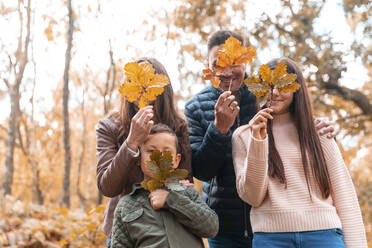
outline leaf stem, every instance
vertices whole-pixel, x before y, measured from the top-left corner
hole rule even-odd
[[[231,78],[228,91],[230,91],[231,90],[232,78]]]
[[[273,95],[274,86],[271,86],[270,95],[270,102],[268,107],[271,108],[272,103]]]

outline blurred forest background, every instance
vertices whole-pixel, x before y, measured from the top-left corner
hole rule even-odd
[[[52,1],[30,0],[0,0],[0,105],[0,247],[105,247],[105,237],[101,231],[102,216],[107,200],[98,193],[96,182],[96,162],[95,125],[97,121],[118,107],[118,86],[123,80],[123,67],[125,63],[142,56],[156,57],[163,63],[169,72],[176,94],[177,105],[182,113],[184,102],[210,82],[203,82],[201,71],[207,63],[207,39],[209,34],[220,29],[234,30],[242,34],[248,45],[257,48],[258,58],[247,68],[248,74],[273,57],[288,56],[301,63],[311,93],[316,116],[327,117],[333,121],[338,131],[337,140],[354,181],[362,210],[370,247],[372,247],[372,37],[372,2],[368,0],[317,0],[266,0],[260,1],[218,0],[106,1],[92,0],[88,1],[62,0]],[[337,27],[342,31],[335,34],[332,27]]]

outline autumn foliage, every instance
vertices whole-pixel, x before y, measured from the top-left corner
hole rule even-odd
[[[259,72],[259,77],[255,76],[250,77],[245,79],[244,82],[250,92],[251,91],[257,98],[261,105],[266,102],[270,92],[271,94],[269,106],[271,106],[273,89],[276,88],[281,91],[286,92],[295,92],[300,89],[300,85],[294,81],[297,79],[297,75],[292,73],[287,73],[287,66],[285,62],[279,62],[276,67],[272,70],[265,64],[261,65]]]
[[[146,168],[150,176],[150,178],[144,180],[141,184],[144,189],[151,191],[158,189],[164,186],[171,190],[183,189],[179,182],[179,181],[184,179],[188,176],[188,171],[184,169],[173,169],[173,160],[172,156],[170,152],[161,153],[159,150],[154,150],[150,157],[151,160],[146,163]]]
[[[137,63],[132,62],[128,63],[124,66],[125,75],[127,79],[124,83],[120,85],[119,89],[119,93],[125,96],[128,101],[131,102],[139,101],[138,105],[140,109],[148,105],[150,101],[154,101],[158,95],[162,94],[166,85],[169,84],[169,80],[166,75],[160,74],[155,73],[155,70],[149,62]]]
[[[202,71],[204,75],[203,78],[206,80],[211,80],[212,84],[215,88],[219,88],[220,81],[219,77],[224,71],[226,67],[236,66],[250,62],[256,57],[256,49],[249,47],[249,48],[242,46],[241,41],[232,36],[230,36],[225,42],[225,43],[219,46],[218,51],[218,58],[216,62],[217,69],[213,70],[209,68],[205,69]]]
[[[105,247],[106,235],[102,232],[103,214],[105,207],[102,205],[84,211],[80,209],[71,210],[55,205],[38,205],[31,203],[22,202],[8,195],[0,200],[1,205],[0,220],[0,247],[25,247],[72,248],[94,247],[99,248]]]

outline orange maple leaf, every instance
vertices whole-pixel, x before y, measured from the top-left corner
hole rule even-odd
[[[220,46],[218,53],[218,59],[216,63],[216,65],[217,65],[221,67],[227,67],[235,65],[239,65],[247,63],[252,61],[256,56],[256,50],[253,48],[248,48],[241,45],[241,41],[232,36],[230,36],[225,42],[225,43]]]
[[[205,80],[211,80],[214,87],[218,88],[220,81],[218,75],[221,74],[226,67],[235,66],[248,63],[252,61],[256,56],[256,50],[253,48],[248,48],[241,45],[241,41],[232,36],[230,36],[225,42],[225,43],[220,46],[218,50],[218,58],[215,65],[219,66],[218,71],[213,71],[209,69],[204,69],[203,72]]]
[[[134,102],[138,100],[138,106],[140,109],[148,105],[150,101],[154,101],[156,97],[162,94],[166,85],[169,84],[169,80],[166,75],[160,74],[155,73],[155,70],[148,61],[139,64],[134,62],[127,63],[124,67],[125,75],[127,79],[124,83],[120,85],[118,90],[120,94],[124,95],[129,102]]]

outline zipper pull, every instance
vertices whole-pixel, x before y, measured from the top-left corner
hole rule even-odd
[[[244,232],[244,237],[247,238],[248,238],[248,231],[246,229]]]

